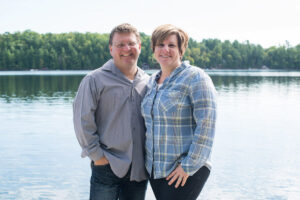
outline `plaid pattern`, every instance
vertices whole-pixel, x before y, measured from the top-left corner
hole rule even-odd
[[[192,175],[200,168],[205,165],[210,168],[210,156],[215,132],[216,110],[216,92],[213,84],[210,78],[204,71],[199,68],[184,63],[175,69],[168,78],[166,78],[161,87],[157,88],[157,81],[161,74],[161,71],[152,76],[147,86],[147,92],[142,103],[142,114],[145,120],[147,130],[146,135],[146,155],[145,162],[147,170],[150,175],[153,169],[154,178],[162,178],[168,176],[180,163],[186,173]]]

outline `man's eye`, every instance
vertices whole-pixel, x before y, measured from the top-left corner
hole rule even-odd
[[[131,47],[136,45],[136,43],[134,42],[129,42],[128,45],[129,46]]]
[[[164,47],[164,44],[158,44],[159,47]]]
[[[125,45],[121,43],[116,45],[118,49],[119,48],[123,48],[124,46]]]

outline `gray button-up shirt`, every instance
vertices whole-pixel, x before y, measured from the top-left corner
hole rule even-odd
[[[133,82],[126,78],[122,72],[115,66],[113,60],[110,60],[100,68],[93,71],[84,77],[80,85],[73,104],[73,116],[75,132],[78,140],[82,148],[82,157],[88,156],[91,160],[95,161],[104,156],[108,159],[112,170],[118,177],[124,177],[128,171],[131,164],[131,173],[130,180],[140,181],[147,179],[144,162],[144,154],[145,130],[144,121],[141,115],[140,105],[146,91],[146,87],[149,77],[146,73],[139,68]]]

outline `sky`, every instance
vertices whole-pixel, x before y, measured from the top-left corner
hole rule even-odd
[[[300,0],[180,0],[109,0],[105,1],[101,0],[0,0],[0,33],[22,31],[29,29],[39,33],[87,32],[108,33],[117,25],[126,22],[131,24],[136,27],[139,31],[151,35],[152,31],[158,26],[164,24],[172,24],[183,29],[188,33],[190,37],[199,42],[203,39],[218,39],[222,41],[227,40],[233,41],[236,40],[243,43],[248,40],[251,44],[260,45],[266,48],[273,46],[277,46],[288,45],[292,47],[300,44]]]

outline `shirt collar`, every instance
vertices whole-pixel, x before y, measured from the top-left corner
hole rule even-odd
[[[188,66],[185,62],[181,62],[183,63],[172,71],[169,77],[168,76],[164,82],[168,82],[174,78],[172,77],[176,77],[176,75],[180,73],[182,71],[188,67]],[[156,73],[154,81],[156,85],[158,79],[160,78],[162,71],[160,70]]]
[[[115,60],[111,59],[107,61],[101,68],[106,71],[109,71],[116,75],[116,76],[124,78],[129,81],[125,76],[119,69],[119,68],[115,66],[114,61]],[[145,72],[141,69],[138,67],[137,68],[137,74],[135,75],[135,79],[133,80],[138,80],[142,79],[145,74]]]
[[[175,76],[186,68],[187,68],[187,64],[184,62],[182,62],[182,64],[176,68],[175,67],[175,71],[174,69],[173,71],[170,75],[170,79]]]
[[[119,74],[122,73],[115,65],[113,59],[111,59],[107,61],[101,68],[106,71],[110,71],[115,74]]]

